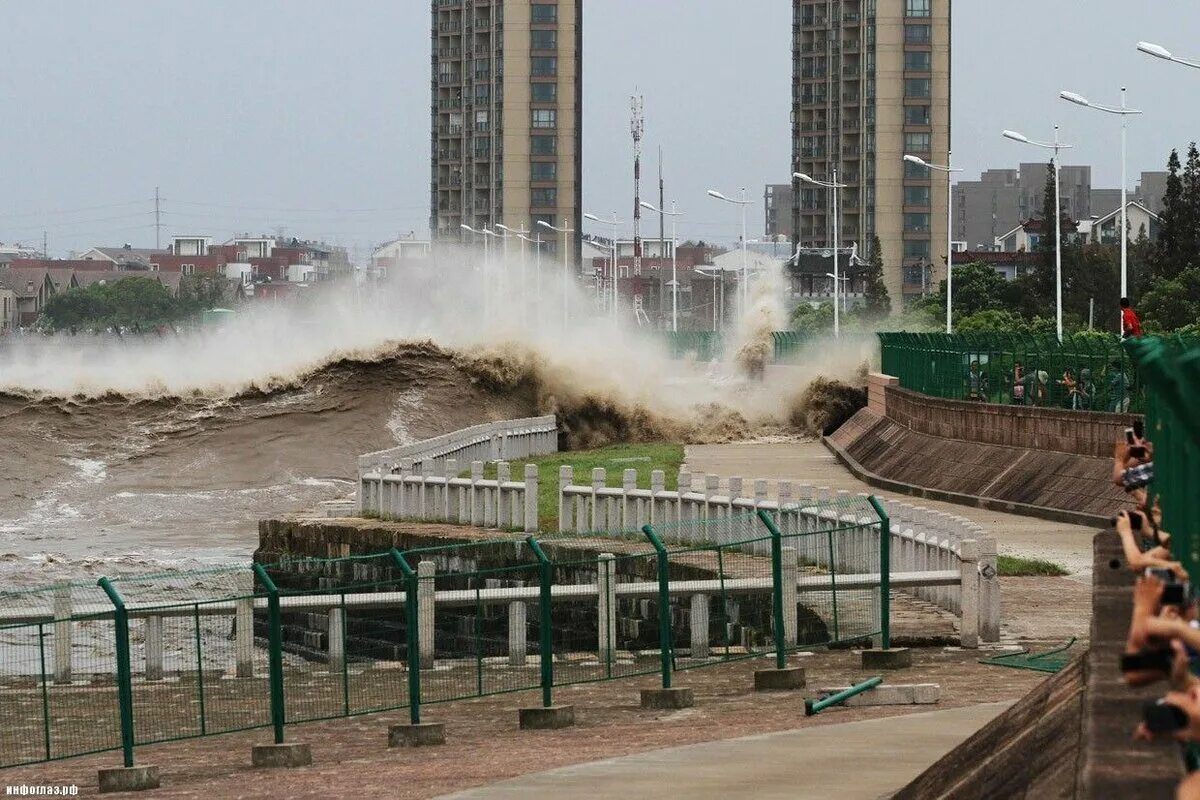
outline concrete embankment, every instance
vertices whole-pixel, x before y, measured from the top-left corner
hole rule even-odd
[[[1124,492],[1110,482],[1111,459],[1104,456],[1134,418],[1130,415],[1085,413],[1035,407],[987,405],[927,397],[902,389],[886,376],[871,375],[868,405],[826,439],[826,444],[848,468],[867,483],[892,491],[1073,523],[1106,526],[1112,513],[1131,504]]]

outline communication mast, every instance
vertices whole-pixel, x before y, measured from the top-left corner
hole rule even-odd
[[[644,131],[643,104],[642,96],[631,96],[631,132],[633,140],[634,158],[634,175],[633,240],[634,259],[633,274],[640,276],[642,264],[642,249],[640,231],[641,209],[640,202],[640,170],[641,142]]]

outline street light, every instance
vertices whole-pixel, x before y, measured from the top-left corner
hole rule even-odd
[[[852,277],[848,275],[840,277],[832,273],[825,273],[825,276],[831,278],[835,282],[839,282],[844,285],[849,283]],[[849,289],[843,288],[842,293],[842,308],[845,312],[847,302],[846,297]]]
[[[459,227],[464,230],[478,235],[483,236],[484,250],[483,278],[484,296],[484,310],[485,320],[490,320],[491,314],[491,304],[490,299],[491,292],[489,280],[489,241],[486,235],[486,229],[476,229],[462,222]]]
[[[953,250],[952,227],[952,188],[950,184],[950,173],[963,171],[952,167],[952,152],[947,150],[947,164],[943,166],[930,163],[916,156],[905,154],[902,159],[907,162],[917,164],[926,168],[947,173],[947,226],[946,308],[946,334],[952,333],[952,254]]]
[[[715,333],[724,324],[723,307],[724,283],[724,271],[721,267],[713,265],[710,271],[702,267],[694,267],[693,272],[712,279],[712,329]],[[718,304],[718,280],[721,300]],[[720,321],[718,324],[718,309],[720,309]]]
[[[1167,60],[1187,66],[1200,69],[1200,62],[1195,61],[1175,56],[1165,48],[1160,45],[1142,41],[1137,42],[1137,50],[1160,59]]]
[[[530,231],[523,229],[514,229],[498,222],[495,227],[501,229],[505,235],[505,252],[507,256],[507,236],[510,234],[521,240],[520,267],[520,274],[522,305],[522,320],[523,324],[527,323],[527,276],[526,253],[525,241],[532,241],[525,238]]]
[[[1127,248],[1128,242],[1127,223],[1127,198],[1126,178],[1127,162],[1126,149],[1127,129],[1126,116],[1143,113],[1138,110],[1128,109],[1126,105],[1126,88],[1121,86],[1121,100],[1120,107],[1112,107],[1093,103],[1081,95],[1067,91],[1060,92],[1060,97],[1074,104],[1095,109],[1103,112],[1120,116],[1121,120],[1121,210],[1120,221],[1121,235],[1120,239],[1121,257],[1120,296],[1128,297],[1127,282]]]
[[[612,227],[611,244],[612,293],[612,315],[615,321],[618,314],[619,295],[618,294],[617,255],[616,238],[617,228],[621,223],[617,218],[615,210],[612,214],[612,221],[604,220],[590,213],[585,213],[583,217],[593,222],[608,225]]]
[[[537,224],[552,231],[563,234],[563,284],[562,299],[563,327],[566,328],[569,317],[569,300],[570,266],[569,242],[568,236],[575,231],[567,226],[567,220],[564,219],[563,227],[557,227],[543,220],[538,220]]]
[[[1058,139],[1059,126],[1054,125],[1054,141],[1050,143],[1034,141],[1016,131],[1004,130],[1001,134],[1006,138],[1053,151],[1052,165],[1054,170],[1055,198],[1055,250],[1056,272],[1056,326],[1058,342],[1062,342],[1063,332],[1062,286],[1061,249],[1061,217],[1059,175],[1060,164],[1059,151],[1071,147],[1071,145],[1060,143]]]
[[[741,206],[741,214],[742,232],[741,236],[742,246],[742,270],[741,279],[742,287],[740,295],[741,309],[741,314],[745,314],[748,303],[748,271],[746,209],[753,202],[746,199],[746,189],[741,188],[741,199],[733,199],[715,190],[709,189],[706,193],[712,197],[732,204]]]
[[[847,187],[837,182],[837,167],[832,170],[833,180],[829,182],[817,180],[806,174],[797,172],[792,175],[796,179],[819,187],[833,189],[833,216],[834,238],[833,246],[834,272],[834,295],[833,299],[834,313],[834,332],[835,338],[840,337],[840,320],[838,302],[839,281],[837,277],[839,273],[839,219],[838,190]]]
[[[676,218],[684,214],[676,210],[676,204],[673,200],[671,212],[661,211],[649,202],[641,201],[640,206],[654,213],[661,213],[671,217],[672,227],[672,277],[671,281],[672,289],[672,331],[677,333],[677,318],[678,310],[677,297],[678,293],[677,272],[677,257],[676,252],[678,244],[676,233]]]

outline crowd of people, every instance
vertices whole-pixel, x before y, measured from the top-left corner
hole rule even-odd
[[[1143,703],[1142,717],[1134,732],[1135,739],[1146,741],[1169,738],[1182,743],[1185,758],[1195,766],[1193,747],[1200,744],[1200,679],[1193,674],[1192,666],[1200,660],[1200,621],[1188,571],[1171,552],[1171,534],[1163,529],[1161,499],[1150,492],[1155,478],[1154,443],[1146,438],[1140,424],[1135,424],[1114,447],[1111,479],[1127,492],[1135,508],[1121,511],[1113,519],[1127,565],[1139,575],[1134,584],[1131,622],[1120,666],[1125,682],[1133,688],[1162,683],[1166,688],[1161,696]],[[1200,800],[1200,771],[1193,771],[1179,784],[1177,797],[1186,800]]]

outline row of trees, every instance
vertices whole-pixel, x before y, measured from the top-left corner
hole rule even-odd
[[[1128,271],[1130,296],[1148,332],[1200,333],[1200,150],[1192,142],[1182,163],[1176,150],[1172,150],[1167,163],[1168,175],[1156,240],[1143,228],[1129,231]],[[966,264],[954,266],[953,310],[956,330],[965,332],[986,330],[1049,332],[1055,331],[1055,226],[1046,225],[1039,243],[1040,257],[1031,269],[1010,282],[986,264]],[[1087,330],[1090,317],[1096,329],[1116,331],[1120,286],[1120,244],[1080,244],[1071,239],[1062,247],[1062,272],[1064,329]],[[867,304],[848,315],[847,326],[873,328],[889,312],[890,304],[882,279],[882,254],[875,240],[867,287]],[[938,330],[944,325],[945,281],[940,282],[938,291],[914,304],[888,326],[912,330]],[[801,306],[792,317],[794,329],[818,332],[832,327],[832,308]],[[1048,165],[1041,220],[1053,220],[1054,209],[1053,165]]]
[[[178,294],[174,295],[156,279],[139,276],[134,276],[72,289],[52,297],[44,306],[39,324],[51,330],[100,330],[112,327],[146,329],[179,322],[198,315],[201,311],[220,305],[231,296],[231,282],[221,275],[186,275],[181,281]]]

